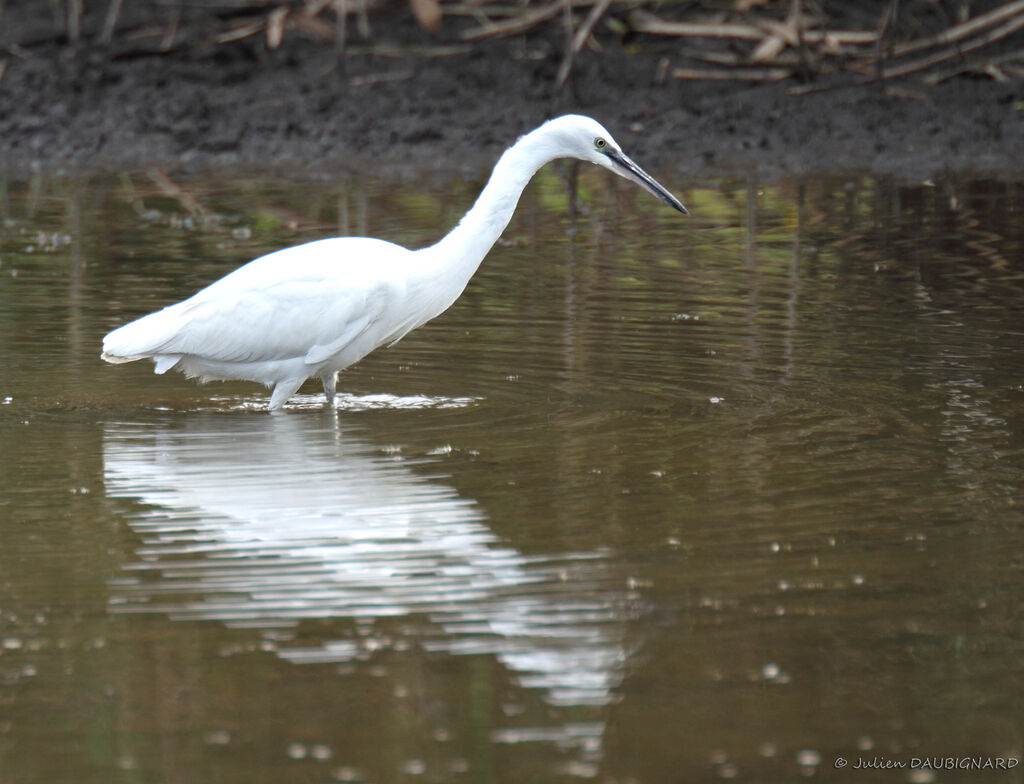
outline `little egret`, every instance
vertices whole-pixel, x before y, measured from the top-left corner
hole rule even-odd
[[[321,239],[267,254],[244,265],[185,300],[121,326],[104,337],[102,358],[112,364],[151,358],[159,375],[175,367],[189,377],[211,380],[245,379],[273,386],[269,409],[278,410],[310,376],[320,378],[329,406],[334,400],[338,373],[382,345],[393,345],[410,331],[438,316],[453,304],[509,222],[526,184],[543,165],[556,158],[574,158],[600,165],[636,183],[682,213],[688,212],[680,201],[629,158],[601,124],[585,116],[569,115],[552,119],[521,138],[502,154],[475,204],[452,231],[434,245],[413,251],[380,239],[357,237]]]

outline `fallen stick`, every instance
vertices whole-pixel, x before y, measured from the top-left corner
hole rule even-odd
[[[268,49],[273,50],[277,49],[280,45],[283,39],[285,23],[290,10],[287,6],[279,6],[271,11],[267,16],[266,27],[266,36]]]
[[[805,25],[801,8],[800,0],[793,0],[787,19],[782,23],[772,21],[765,24],[771,30],[750,55],[750,61],[757,63],[773,62],[783,51],[788,46],[795,50],[800,48],[804,40]]]
[[[633,32],[637,32],[671,36],[696,37],[735,38],[760,40],[764,38],[766,32],[752,25],[729,23],[697,23],[665,21],[645,11],[637,10],[629,15],[629,23]]]
[[[419,57],[426,58],[440,58],[466,54],[472,52],[472,47],[468,45],[407,46],[392,44],[371,44],[367,45],[355,45],[347,47],[347,54],[351,56],[371,56],[395,58]]]
[[[317,39],[326,42],[335,39],[336,27],[314,16],[307,13],[291,14],[287,20],[289,29],[304,32]]]
[[[258,33],[264,29],[265,24],[262,21],[253,23],[239,25],[217,35],[213,39],[214,43],[219,44],[240,40]]]
[[[572,47],[572,43],[574,38],[574,23],[575,21],[572,10],[572,0],[563,0],[562,6],[563,10],[563,28],[567,38],[565,54],[559,68],[559,75],[563,74],[567,76],[574,59],[575,51]],[[558,87],[562,87],[562,82],[558,82]]]
[[[926,85],[933,86],[956,76],[962,73],[981,70],[998,81],[1003,81],[996,73],[1010,65],[1011,69],[1016,61],[1024,61],[1024,49],[999,55],[982,62],[966,63],[939,73],[929,74],[922,79]]]
[[[496,16],[508,18],[521,16],[523,10],[522,6],[508,5],[480,5],[460,3],[458,4],[445,4],[444,11],[446,16],[469,16],[475,18]]]
[[[876,31],[835,31],[823,30],[821,31],[811,30],[804,32],[803,37],[806,42],[815,43],[827,42],[831,40],[839,44],[868,44],[873,43],[879,37]]]
[[[166,31],[163,36],[159,47],[161,51],[166,52],[170,51],[174,45],[179,28],[182,13],[182,9],[181,5],[175,5],[171,20]]]
[[[983,28],[997,23],[1024,11],[1024,0],[1016,0],[978,17],[970,21],[961,23],[950,28],[941,33],[925,38],[919,39],[895,46],[889,52],[889,57],[900,57],[916,51],[960,40]]]
[[[721,66],[742,66],[748,62],[748,58],[731,51],[723,51],[719,49],[704,49],[697,47],[682,46],[675,52],[679,57],[688,59],[699,60]],[[775,60],[775,64],[796,65],[795,59],[791,62],[785,62],[789,59],[786,53],[782,53]]]
[[[563,86],[570,72],[575,55],[579,52],[589,37],[594,26],[610,5],[611,0],[599,0],[599,2],[593,5],[583,23],[573,36],[570,48],[559,68],[556,83],[559,89]]]
[[[123,0],[110,0],[110,2],[102,31],[99,39],[101,44],[108,46],[111,42],[120,12]]]
[[[476,17],[480,15],[502,17],[520,17],[526,8],[524,5],[495,3],[491,4],[459,2],[461,3],[444,3],[444,12],[446,16],[469,16]],[[601,4],[604,0],[572,0],[572,8],[584,8]],[[636,6],[638,0],[611,0],[623,5]]]
[[[67,31],[69,40],[74,43],[78,42],[81,32],[81,20],[83,12],[83,4],[82,0],[68,0],[67,19]]]
[[[556,0],[537,10],[519,17],[487,27],[483,27],[467,31],[460,34],[460,39],[466,41],[473,41],[491,37],[498,37],[515,34],[526,30],[541,22],[548,20],[562,11],[565,0]]]
[[[999,28],[963,45],[951,47],[941,52],[889,69],[882,68],[880,73],[863,74],[852,79],[824,84],[808,84],[795,86],[787,90],[789,94],[796,95],[860,85],[891,78],[897,78],[921,71],[1003,38],[1024,27],[1024,14]],[[964,71],[986,66],[994,67],[1004,61],[1008,62],[1024,56],[1024,50],[1004,55],[986,63],[965,64],[962,68],[941,74],[935,74],[922,79],[926,84],[933,85]]]
[[[673,78],[680,79],[731,81],[780,81],[793,75],[794,70],[786,68],[746,68],[724,69],[698,69],[677,67],[671,70],[670,74]]]
[[[704,23],[675,22],[663,20],[646,11],[636,10],[629,15],[630,29],[635,32],[684,37],[736,38],[762,41],[768,35],[779,32],[779,28],[784,26],[777,22],[766,23],[759,25],[708,22]],[[838,30],[804,30],[801,37],[805,43],[831,43],[837,45],[873,44],[879,37],[876,31]]]
[[[942,62],[953,59],[963,54],[974,50],[1005,37],[1024,27],[1024,13],[997,28],[971,41],[950,47],[939,52],[895,67],[887,67],[883,65],[880,70],[880,78],[896,78],[915,73]]]

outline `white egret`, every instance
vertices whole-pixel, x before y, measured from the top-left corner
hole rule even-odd
[[[329,406],[335,396],[337,373],[383,345],[393,345],[410,331],[443,313],[459,297],[484,258],[508,224],[526,184],[544,164],[565,156],[598,164],[638,184],[682,213],[687,211],[680,201],[625,155],[607,130],[592,118],[568,114],[549,121],[524,136],[502,154],[478,199],[456,227],[436,244],[414,251],[380,239],[357,237],[323,239],[276,251],[251,261],[183,301],[126,324],[104,336],[102,358],[113,364],[151,358],[159,375],[175,367],[187,376],[208,380],[245,379],[273,386],[269,407],[278,410],[309,377],[320,377]]]

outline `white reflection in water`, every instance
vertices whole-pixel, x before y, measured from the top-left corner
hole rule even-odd
[[[113,585],[112,612],[160,612],[181,620],[216,620],[235,627],[281,630],[304,619],[351,618],[364,623],[377,618],[416,615],[428,622],[408,626],[409,643],[452,654],[492,654],[507,666],[522,687],[541,690],[547,702],[564,707],[606,705],[620,681],[626,653],[622,643],[626,596],[608,587],[603,553],[591,551],[529,557],[498,541],[477,505],[441,482],[413,471],[408,462],[342,432],[333,413],[273,417],[193,414],[182,427],[108,424],[104,436],[106,495],[136,499],[142,505],[130,514],[129,523],[142,539],[137,559]],[[276,654],[295,662],[343,662],[367,657],[368,638],[356,636],[307,644],[278,644]]]

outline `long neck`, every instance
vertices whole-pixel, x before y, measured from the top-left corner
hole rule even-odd
[[[557,156],[546,135],[535,132],[523,137],[501,156],[480,196],[456,227],[436,244],[420,252],[443,269],[446,281],[459,282],[457,297],[509,223],[523,190],[531,178],[543,165]]]

